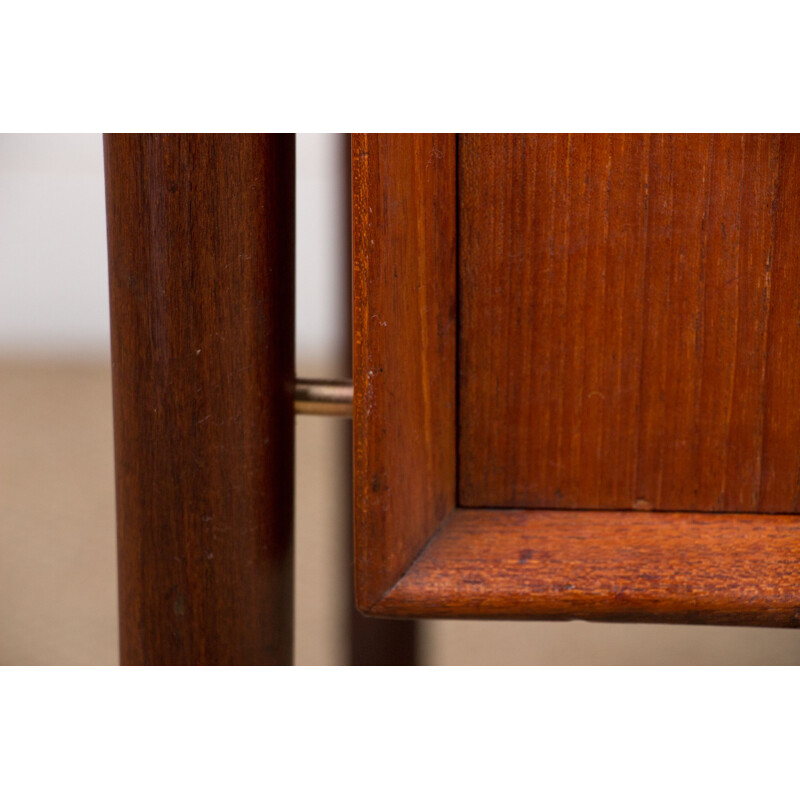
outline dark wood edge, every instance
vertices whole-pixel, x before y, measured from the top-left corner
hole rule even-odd
[[[800,518],[786,515],[616,512],[526,511],[483,509],[456,509],[408,570],[384,597],[369,609],[372,614],[389,616],[634,621],[788,627],[800,627]]]

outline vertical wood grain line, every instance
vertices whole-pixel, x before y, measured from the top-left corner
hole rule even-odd
[[[764,453],[759,511],[798,510],[798,492],[800,488],[800,418],[800,369],[796,368],[800,348],[800,267],[800,144],[800,136],[783,134],[780,138],[780,167],[774,209],[775,222],[774,261],[770,270],[771,284],[765,400]]]

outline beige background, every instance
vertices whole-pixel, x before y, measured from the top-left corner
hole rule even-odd
[[[101,148],[99,136],[0,137],[0,664],[115,664],[117,657],[112,434],[106,294]],[[421,623],[423,664],[800,664],[800,631],[680,626],[448,621]],[[352,600],[344,557],[348,517],[347,422],[303,417],[297,423],[296,556],[296,662],[300,664],[341,664],[347,656],[343,635]],[[298,136],[298,373],[331,377],[345,370],[346,295],[343,282],[348,270],[347,145],[345,136]]]

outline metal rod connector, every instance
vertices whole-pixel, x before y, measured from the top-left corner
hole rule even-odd
[[[296,414],[310,414],[347,417],[352,417],[353,409],[353,385],[352,380],[333,380],[301,379],[297,378],[295,383],[294,408]]]

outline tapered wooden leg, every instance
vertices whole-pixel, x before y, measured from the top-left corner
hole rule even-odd
[[[292,660],[292,565],[294,309],[294,136],[281,135],[110,135],[105,138],[112,342],[122,663],[129,664],[287,664]]]

